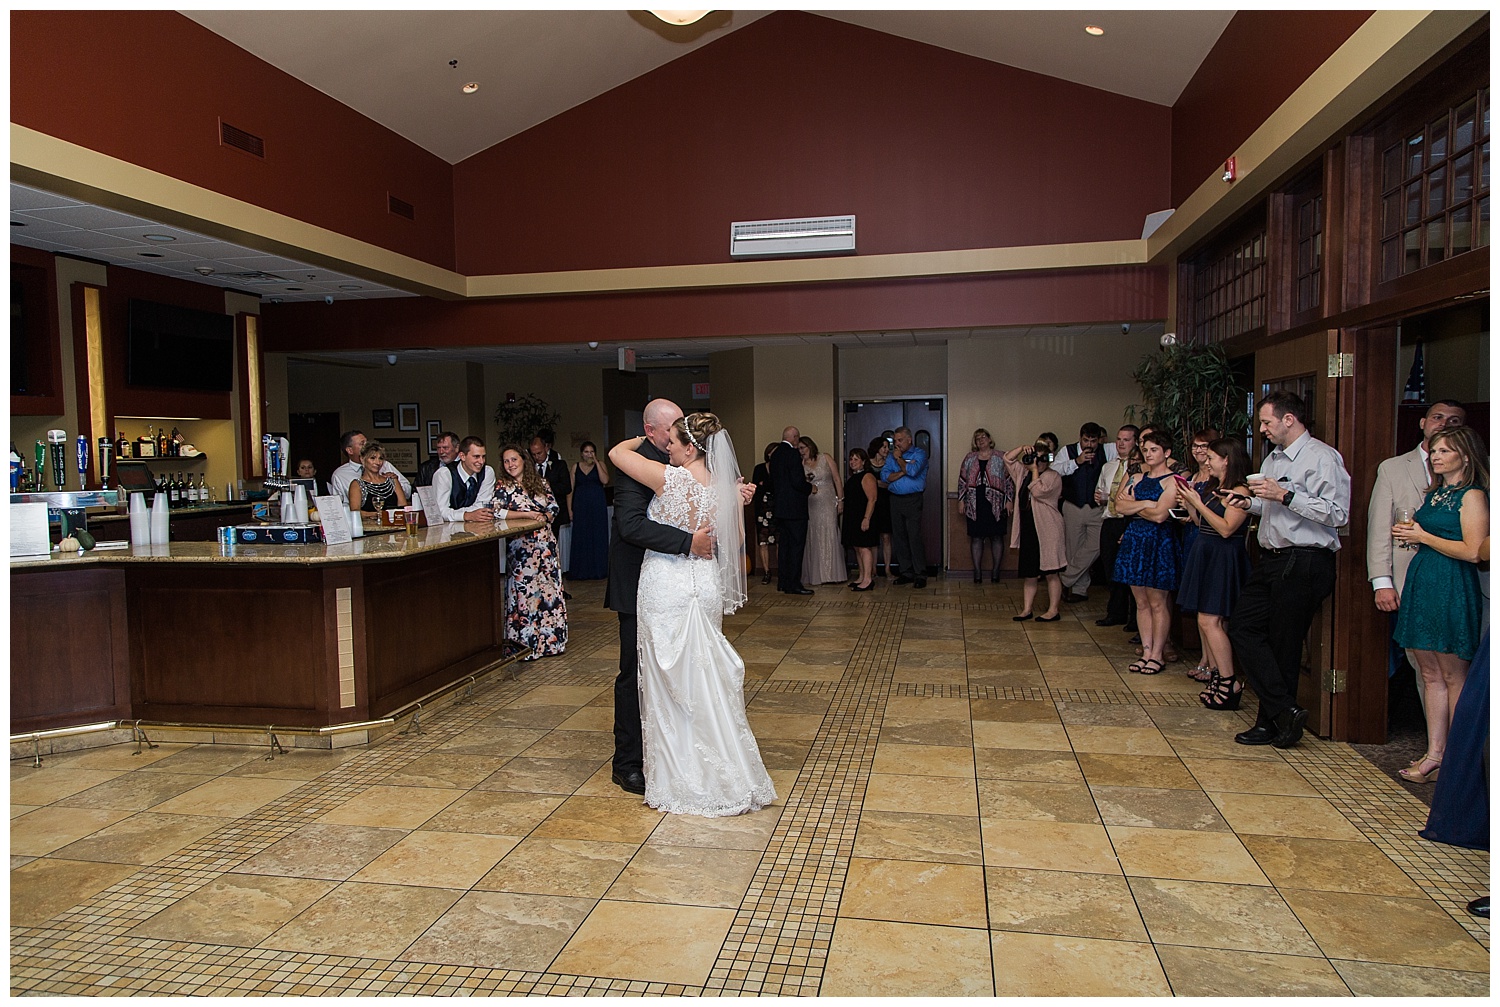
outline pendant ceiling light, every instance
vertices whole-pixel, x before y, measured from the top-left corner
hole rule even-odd
[[[707,10],[653,10],[648,12],[666,23],[678,26],[682,26],[692,24],[700,20],[711,12]]]

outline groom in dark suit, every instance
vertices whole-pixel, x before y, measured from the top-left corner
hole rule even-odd
[[[799,447],[800,431],[795,427],[789,426],[783,430],[783,440],[771,455],[769,466],[770,480],[773,492],[772,509],[777,530],[778,550],[778,590],[793,595],[813,595],[813,591],[802,585],[802,569],[808,524],[808,499],[813,487],[804,469]]]
[[[611,780],[629,793],[644,794],[642,731],[638,685],[636,604],[640,575],[645,550],[709,558],[714,554],[711,528],[693,534],[648,520],[647,510],[654,493],[618,470],[614,472],[613,536],[610,545],[605,607],[618,613],[620,649],[619,670],[614,689],[614,751]],[[681,408],[667,399],[649,401],[643,413],[645,439],[637,451],[646,457],[664,464],[669,463],[667,449],[674,422],[683,415]]]

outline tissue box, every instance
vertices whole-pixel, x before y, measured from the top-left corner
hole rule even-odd
[[[232,526],[233,542],[239,544],[317,544],[323,542],[321,528],[318,524],[256,524]]]

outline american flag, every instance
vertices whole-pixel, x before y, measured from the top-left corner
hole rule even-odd
[[[1418,343],[1415,348],[1414,360],[1405,385],[1403,396],[1403,402],[1425,404],[1427,400],[1427,390],[1423,350],[1423,343]]]

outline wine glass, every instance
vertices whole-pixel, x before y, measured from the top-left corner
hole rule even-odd
[[[1414,525],[1414,510],[1409,507],[1403,507],[1398,509],[1397,514],[1397,523],[1401,525]],[[1416,548],[1415,543],[1404,540],[1399,543],[1399,547],[1406,550],[1410,550]]]

